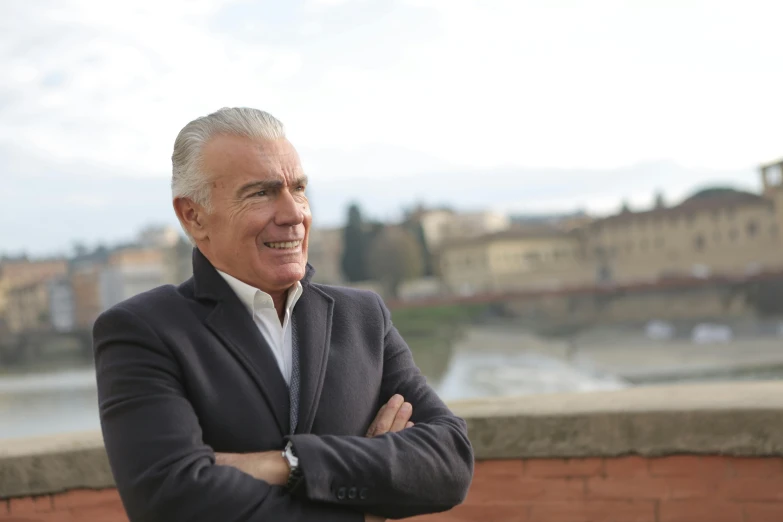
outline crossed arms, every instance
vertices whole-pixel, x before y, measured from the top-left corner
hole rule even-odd
[[[234,467],[256,478],[274,486],[284,486],[288,479],[290,468],[279,450],[246,454],[226,453],[215,453],[216,464]],[[367,431],[366,437],[374,437],[389,433],[396,433],[415,425],[410,420],[412,413],[412,404],[405,402],[401,395],[395,394],[379,411]],[[385,518],[367,514],[364,522],[383,522]]]
[[[117,486],[131,522],[225,521],[230,522],[296,521],[301,522],[362,522],[367,514],[383,518],[400,518],[447,510],[463,501],[472,477],[473,457],[464,422],[451,413],[429,387],[414,365],[410,351],[391,323],[386,307],[381,304],[385,322],[383,379],[381,385],[381,397],[403,396],[413,407],[413,428],[398,430],[400,422],[374,431],[369,437],[302,434],[289,436],[302,465],[306,487],[302,494],[291,495],[280,485],[288,468],[280,468],[282,457],[269,467],[262,464],[273,455],[218,455],[203,442],[198,420],[181,381],[179,365],[171,351],[143,318],[129,308],[117,307],[101,316],[94,327],[96,365],[104,440]],[[367,495],[338,498],[334,489],[341,484],[360,484],[367,489]]]

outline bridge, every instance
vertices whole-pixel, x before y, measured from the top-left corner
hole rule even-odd
[[[613,283],[609,282],[600,284],[563,286],[500,292],[489,292],[466,295],[444,295],[412,300],[388,300],[388,305],[392,310],[461,305],[475,305],[531,302],[558,299],[589,299],[600,303],[623,297],[656,294],[681,294],[708,290],[717,292],[721,300],[728,301],[739,298],[745,301],[752,310],[762,315],[783,314],[783,300],[778,296],[783,295],[783,270],[760,272],[743,276],[713,275],[706,277],[670,277],[621,283]]]

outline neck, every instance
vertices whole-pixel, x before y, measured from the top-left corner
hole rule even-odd
[[[284,322],[285,314],[285,310],[288,294],[289,289],[281,292],[277,292],[269,294],[272,298],[274,305],[276,311],[281,324]]]

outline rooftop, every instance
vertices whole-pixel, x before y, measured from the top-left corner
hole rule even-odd
[[[772,202],[757,194],[728,187],[707,187],[696,192],[676,206],[655,208],[643,211],[626,211],[594,221],[590,225],[595,226],[636,218],[659,218],[691,214],[695,212],[706,210],[716,210],[749,206],[771,206]]]

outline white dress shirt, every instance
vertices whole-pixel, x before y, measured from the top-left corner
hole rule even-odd
[[[287,384],[290,384],[292,365],[292,337],[291,318],[293,310],[302,293],[302,286],[299,281],[288,291],[285,315],[282,325],[275,309],[272,297],[268,294],[218,270],[219,274],[224,278],[251,315],[257,327],[269,345],[278,363],[281,372]]]

